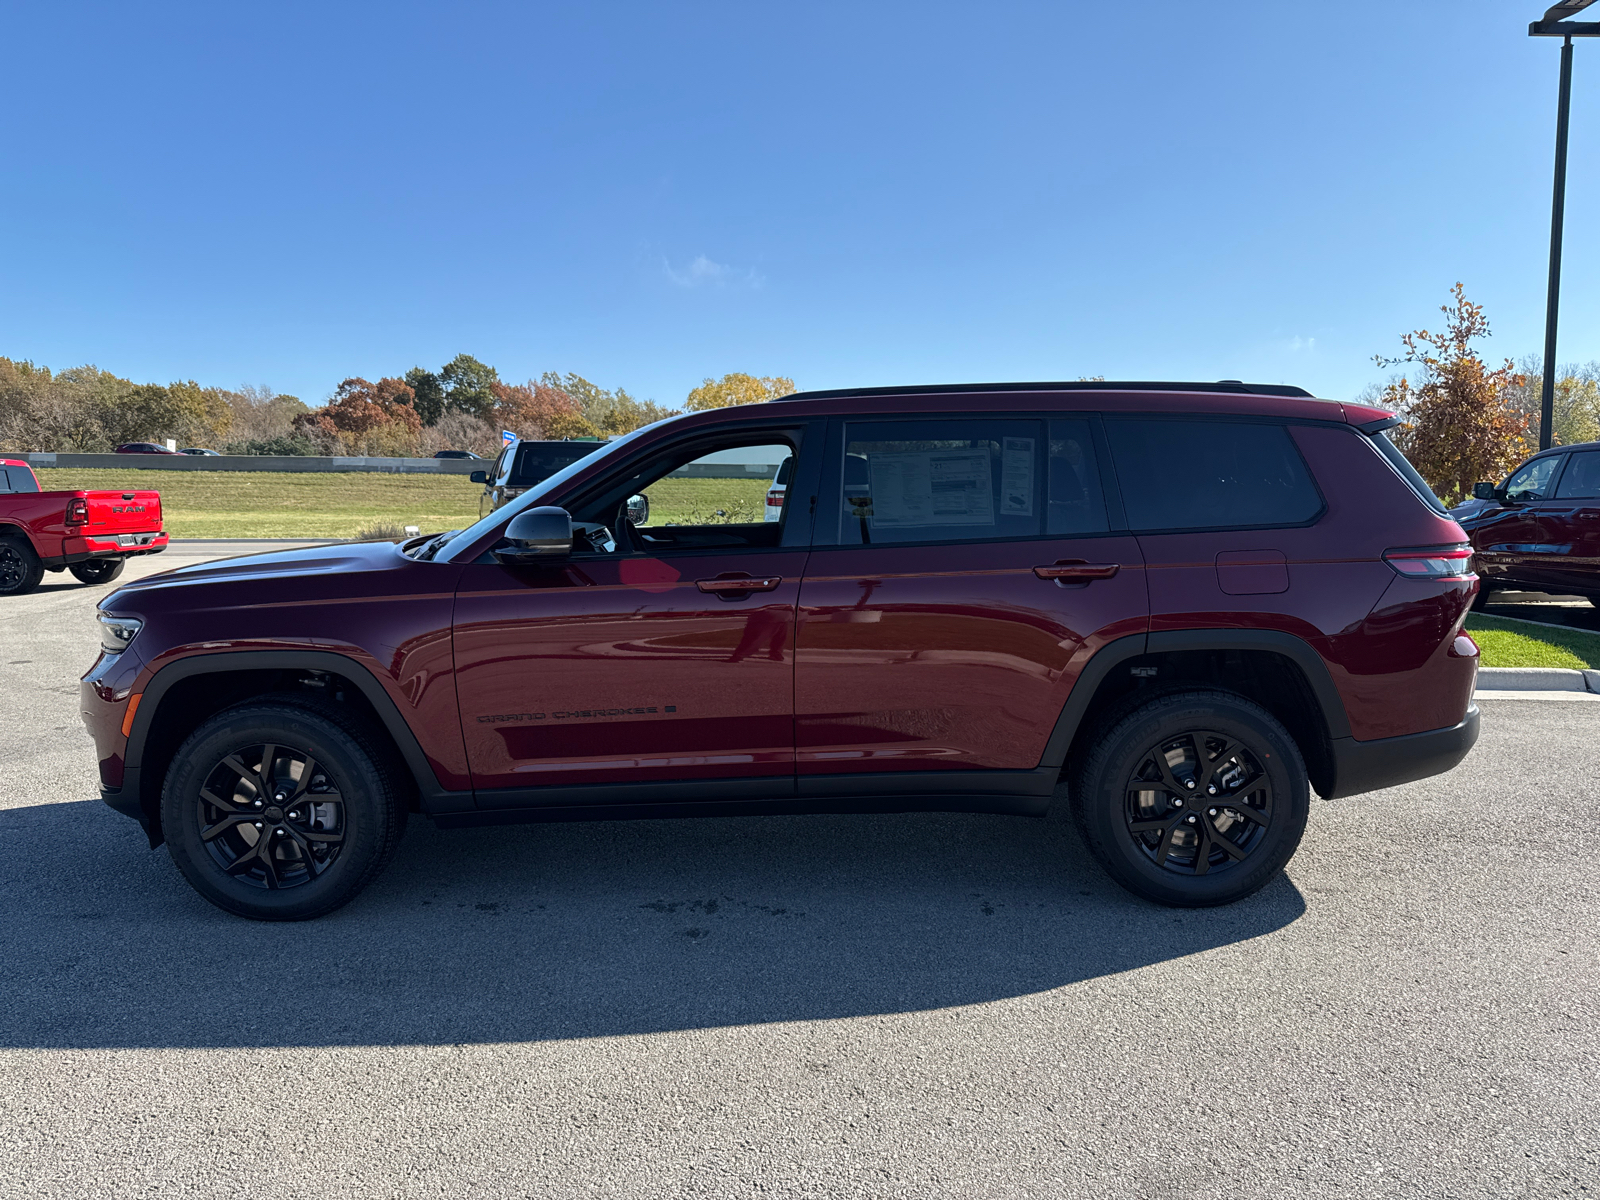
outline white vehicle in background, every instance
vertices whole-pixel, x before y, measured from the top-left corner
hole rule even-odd
[[[765,522],[776,522],[781,520],[783,506],[787,488],[793,472],[793,457],[786,457],[779,466],[765,497],[764,518]]]

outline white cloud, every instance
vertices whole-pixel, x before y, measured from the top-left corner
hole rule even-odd
[[[1297,335],[1288,342],[1288,348],[1292,354],[1302,351],[1312,354],[1315,350],[1316,342],[1315,337],[1303,338]]]
[[[754,269],[742,269],[716,262],[703,255],[698,255],[683,268],[674,268],[670,261],[663,259],[663,268],[668,278],[681,287],[690,288],[709,286],[722,288],[731,287],[760,287],[765,281]]]

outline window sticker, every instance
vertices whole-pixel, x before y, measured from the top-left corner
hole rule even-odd
[[[1002,441],[1000,505],[1001,515],[1032,517],[1034,509],[1034,438],[1004,437]]]
[[[906,527],[948,525],[993,525],[994,517],[990,456],[987,449],[976,450],[875,453],[869,456],[872,519],[875,527]]]

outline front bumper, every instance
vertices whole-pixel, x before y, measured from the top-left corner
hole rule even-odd
[[[1480,713],[1476,704],[1469,704],[1465,717],[1457,725],[1415,734],[1365,741],[1348,738],[1333,739],[1334,775],[1333,786],[1324,796],[1328,799],[1343,798],[1414,781],[1449,771],[1461,762],[1476,742],[1479,732]]]

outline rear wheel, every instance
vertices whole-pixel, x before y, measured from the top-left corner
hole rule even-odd
[[[1226,904],[1254,893],[1279,874],[1301,841],[1310,804],[1307,773],[1298,748],[1280,723],[1261,707],[1234,694],[1208,691],[1167,695],[1144,704],[1106,729],[1075,774],[1070,791],[1074,813],[1088,846],[1115,880],[1139,896],[1168,906],[1193,907]]]
[[[1488,583],[1480,578],[1479,587],[1471,603],[1471,611],[1482,611],[1490,601],[1491,595],[1493,590]]]
[[[217,714],[194,732],[179,749],[166,778],[161,801],[163,828],[173,860],[197,892],[214,904],[237,915],[266,920],[296,920],[318,917],[347,903],[384,868],[397,847],[406,815],[392,752],[362,724],[330,707],[254,702]]]
[[[15,536],[2,536],[0,540],[0,594],[19,595],[35,590],[42,578],[44,567],[29,541]]]
[[[82,582],[88,584],[100,584],[107,583],[117,578],[123,571],[126,560],[121,558],[99,558],[72,564],[68,567],[72,574]]]

